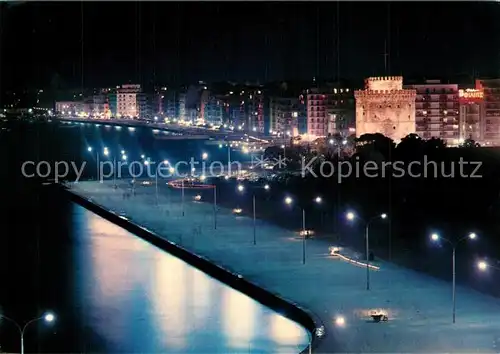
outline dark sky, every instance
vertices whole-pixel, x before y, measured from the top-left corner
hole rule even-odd
[[[46,87],[55,81],[68,86],[108,86],[126,82],[151,83],[181,83],[197,81],[310,79],[314,76],[334,78],[338,72],[341,77],[356,79],[371,75],[384,75],[384,42],[388,43],[390,55],[390,74],[441,76],[477,72],[481,75],[500,76],[500,3],[469,2],[370,3],[352,2],[331,3],[291,2],[268,3],[262,2],[230,3],[110,2],[26,3],[15,5],[1,3],[1,70],[0,83],[3,89],[15,87]],[[337,51],[337,35],[341,40]]]

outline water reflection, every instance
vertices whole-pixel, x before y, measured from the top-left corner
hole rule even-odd
[[[82,320],[107,343],[107,352],[195,353],[297,353],[307,345],[307,334],[303,328],[260,304],[252,299],[213,279],[191,266],[79,206],[74,205],[74,224],[81,230],[74,233],[77,240],[75,269],[79,269],[79,277],[75,277],[82,309]]]

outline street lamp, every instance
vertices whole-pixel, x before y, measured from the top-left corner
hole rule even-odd
[[[305,210],[302,206],[301,211],[302,209],[302,246],[303,244],[302,251],[302,256],[303,264],[307,263],[306,262],[306,219]],[[285,204],[289,205],[293,204],[293,199],[290,197],[286,197],[284,201],[286,203]]]
[[[252,197],[253,213],[253,244],[256,245],[256,202],[255,193],[252,193]],[[245,188],[244,187],[244,186],[240,184],[237,188],[239,192],[243,192]]]
[[[270,188],[271,187],[267,184],[265,184],[264,187],[265,190],[269,190]]]
[[[281,145],[282,150],[283,148],[283,154],[285,155],[283,157],[286,161],[286,146],[284,143],[283,145]]]
[[[479,261],[477,264],[478,269],[482,271],[485,271],[487,268],[492,267],[490,266],[484,261]]]
[[[353,221],[357,218],[361,220],[365,223],[365,231],[366,253],[366,289],[370,291],[370,267],[369,246],[369,227],[372,222],[377,219],[386,219],[388,214],[383,213],[370,218],[367,222],[360,217],[355,214],[355,213],[351,211],[346,213],[346,217],[349,221]]]
[[[29,325],[40,320],[44,320],[47,323],[51,323],[55,321],[55,315],[50,312],[46,312],[43,316],[35,318],[27,322],[22,326],[20,325],[14,320],[2,314],[0,314],[0,319],[4,319],[7,320],[15,325],[19,332],[21,341],[21,349],[20,354],[24,354],[24,336],[25,332]]]
[[[471,233],[459,239],[455,242],[449,240],[449,239],[442,237],[438,233],[434,233],[430,235],[432,241],[436,242],[442,239],[449,244],[452,248],[452,308],[452,320],[454,324],[456,321],[456,247],[463,241],[467,239],[474,240],[478,237],[475,233]]]
[[[202,155],[202,159],[205,160],[208,158],[208,155],[205,151]]]

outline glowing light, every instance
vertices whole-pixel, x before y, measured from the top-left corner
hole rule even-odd
[[[353,212],[349,212],[346,214],[346,218],[349,220],[354,220],[355,218],[355,214]]]
[[[49,323],[54,321],[55,319],[55,318],[54,314],[50,313],[48,313],[44,316],[44,320]]]
[[[435,233],[434,232],[431,236],[431,240],[436,241],[440,240],[439,239],[439,235]]]
[[[485,261],[479,261],[477,265],[479,269],[483,271],[487,269],[488,265]]]
[[[335,322],[336,326],[343,327],[345,324],[345,318],[342,316],[338,316],[337,318],[336,316]]]
[[[288,205],[292,204],[293,201],[291,197],[286,197],[285,199],[285,203]]]
[[[459,96],[460,98],[471,99],[483,99],[484,97],[484,93],[482,90],[472,89],[464,89],[466,90],[460,89],[459,92]]]

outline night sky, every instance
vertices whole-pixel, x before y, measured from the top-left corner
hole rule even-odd
[[[471,2],[368,3],[353,2],[331,3],[290,2],[268,3],[261,2],[231,3],[108,2],[30,3],[10,4],[3,2],[1,6],[1,89],[31,87],[87,87],[114,86],[124,82],[175,84],[205,81],[266,81],[340,77],[350,79],[386,74],[384,66],[385,42],[390,54],[390,75],[445,77],[464,75],[500,76],[500,3]]]

